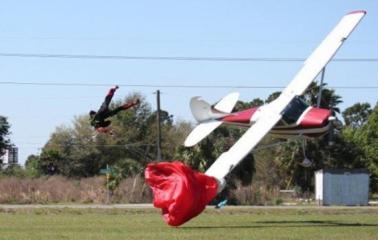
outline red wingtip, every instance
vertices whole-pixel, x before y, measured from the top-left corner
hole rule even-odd
[[[364,14],[368,13],[364,10],[354,10],[356,11],[352,11],[347,14],[347,15],[352,14],[363,13]]]

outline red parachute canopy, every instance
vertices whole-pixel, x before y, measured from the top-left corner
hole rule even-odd
[[[218,184],[216,179],[199,172],[195,171],[181,162],[177,161],[172,162],[161,162],[148,164],[145,170],[145,179],[152,189],[154,197],[153,203],[156,208],[161,208],[164,219],[170,226],[178,226],[186,222],[199,214],[204,210],[206,205],[217,195]]]

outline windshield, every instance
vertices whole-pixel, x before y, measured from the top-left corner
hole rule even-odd
[[[308,107],[308,106],[300,97],[296,96],[288,105],[285,109],[283,113],[283,118],[282,118],[285,122],[287,124],[294,124],[302,114]]]

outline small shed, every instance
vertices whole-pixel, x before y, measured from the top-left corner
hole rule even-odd
[[[333,169],[323,170],[323,169],[315,172],[315,198],[319,205],[344,205],[348,206],[363,205],[368,205],[369,185],[369,172],[365,169]]]

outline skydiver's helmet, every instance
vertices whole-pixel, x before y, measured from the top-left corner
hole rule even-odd
[[[94,118],[95,114],[96,116],[96,111],[91,110],[89,113],[90,118]]]

